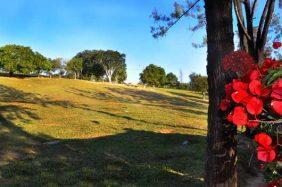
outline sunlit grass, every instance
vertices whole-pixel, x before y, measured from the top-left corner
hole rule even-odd
[[[202,99],[201,95],[189,91],[166,89],[140,88],[104,83],[95,83],[87,81],[62,79],[35,78],[29,79],[0,78],[0,109],[1,113],[0,142],[1,151],[0,162],[2,177],[5,183],[16,184],[21,180],[23,184],[42,185],[81,185],[114,186],[127,185],[132,186],[137,185],[154,186],[154,184],[171,186],[176,184],[183,185],[203,185],[203,173],[207,111],[207,101]],[[50,145],[44,143],[57,140],[60,144]],[[56,178],[56,172],[60,172],[62,176]],[[34,170],[27,173],[30,167]],[[183,144],[187,140],[187,145]]]

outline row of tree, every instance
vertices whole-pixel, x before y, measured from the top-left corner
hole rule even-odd
[[[26,75],[47,75],[51,76],[55,74],[59,74],[60,76],[64,76],[83,79],[90,79],[107,81],[111,82],[113,81],[121,83],[125,81],[127,77],[126,68],[126,58],[125,54],[120,53],[117,51],[109,50],[105,51],[101,50],[87,50],[79,53],[74,57],[70,60],[66,61],[61,58],[53,59],[48,58],[44,56],[38,52],[34,52],[30,47],[28,47],[17,45],[7,45],[0,48],[0,69],[2,73],[8,73],[11,77],[15,74]]]
[[[144,84],[148,85],[149,86],[161,87],[165,87],[181,89],[188,89],[194,91],[203,92],[203,93],[207,92],[208,87],[207,78],[206,76],[203,76],[199,74],[193,73],[189,75],[190,81],[187,85],[187,83],[182,83],[180,82],[175,74],[171,73],[166,74],[164,68],[157,66],[153,64],[149,64],[143,71],[140,75],[140,81]]]
[[[31,74],[40,74],[44,72],[49,73],[56,71],[56,70],[61,68],[61,62],[57,59],[52,60],[45,57],[41,54],[37,52],[34,52],[30,47],[26,47],[17,45],[7,45],[5,46],[0,48],[0,68],[2,72],[6,72],[10,74],[10,76],[12,76],[16,73],[28,75]]]

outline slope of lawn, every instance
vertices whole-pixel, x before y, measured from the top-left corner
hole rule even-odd
[[[39,186],[43,185],[52,186],[138,186],[203,186],[203,180],[206,125],[207,101],[202,99],[201,95],[192,92],[168,89],[140,88],[77,80],[38,78],[23,79],[9,78],[0,78],[0,186]]]

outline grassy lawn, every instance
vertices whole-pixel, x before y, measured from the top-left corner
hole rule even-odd
[[[0,186],[92,186],[202,186],[203,184],[206,125],[207,115],[207,101],[201,100],[202,96],[192,92],[166,89],[138,88],[77,80],[37,78],[24,79],[6,78],[0,78]],[[52,144],[55,140],[57,144]]]

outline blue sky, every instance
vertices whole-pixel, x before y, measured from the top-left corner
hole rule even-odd
[[[154,22],[149,16],[154,7],[163,12],[168,12],[172,9],[173,0],[69,0],[10,0],[1,2],[0,21],[0,45],[13,44],[18,44],[28,46],[50,58],[61,57],[68,59],[74,56],[76,53],[86,49],[113,49],[127,54],[128,76],[128,82],[138,82],[139,78],[139,74],[146,65],[153,63],[161,66],[165,68],[166,72],[172,72],[178,75],[181,68],[184,75],[184,80],[188,82],[188,76],[190,72],[206,73],[206,49],[195,49],[191,46],[191,42],[200,41],[203,33],[192,33],[188,30],[189,26],[187,20],[183,20],[175,27],[170,31],[166,37],[158,40],[152,38],[150,31],[150,27]]]
[[[10,0],[1,2],[0,21],[0,45],[12,44],[16,44],[28,46],[50,58],[63,57],[61,58],[69,59],[79,52],[88,49],[110,49],[117,50],[127,55],[128,77],[128,82],[133,82],[135,83],[139,81],[139,73],[148,65],[152,63],[164,67],[167,73],[172,72],[179,76],[179,69],[183,70],[184,77],[184,81],[188,81],[188,75],[192,72],[206,74],[206,48],[198,49],[193,48],[191,44],[193,42],[201,41],[204,34],[205,30],[198,31],[194,34],[188,29],[191,25],[191,19],[182,19],[164,38],[158,39],[153,39],[150,32],[150,28],[153,24],[153,20],[149,17],[153,9],[156,8],[161,12],[166,13],[171,11],[174,0]],[[259,12],[263,8],[259,6]],[[184,0],[180,0],[179,2],[184,2]],[[236,28],[235,22],[233,27]]]

